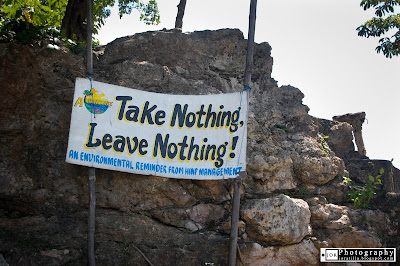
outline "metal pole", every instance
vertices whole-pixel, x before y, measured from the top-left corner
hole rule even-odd
[[[89,170],[89,204],[88,227],[88,233],[87,237],[88,245],[88,265],[93,266],[95,265],[94,238],[95,232],[95,209],[96,205],[95,190],[95,182],[96,178],[95,173],[95,167],[91,167]],[[86,23],[87,29],[87,47],[86,51],[87,67],[87,74],[89,78],[91,78],[93,70],[92,40],[92,0],[86,0],[87,12],[87,18]]]
[[[92,9],[92,0],[86,0],[87,12],[87,47],[86,51],[87,67],[87,72],[89,76],[92,75],[93,69],[93,64],[92,45],[92,15],[91,17]]]
[[[230,243],[229,266],[233,266],[236,265],[236,261],[238,232],[238,225],[240,206],[240,189],[241,183],[243,178],[247,177],[247,172],[240,172],[239,177],[234,180],[234,190],[231,222]],[[251,0],[250,4],[249,25],[248,38],[245,73],[244,90],[249,93],[251,78],[253,59],[254,43],[256,12],[257,0]],[[248,97],[245,98],[248,99]]]
[[[234,194],[233,196],[231,224],[230,239],[230,245],[229,262],[229,266],[233,266],[236,265],[237,244],[238,236],[238,223],[239,219],[240,201],[240,193],[241,179],[246,176],[246,172],[239,172],[239,177],[235,179],[233,184],[234,188]]]
[[[95,169],[96,168],[93,167],[89,168],[89,207],[88,228],[88,265],[93,266],[95,265],[94,240],[95,230],[95,207],[96,203],[95,192],[95,179],[96,181],[95,173]]]
[[[246,58],[245,79],[244,86],[245,90],[249,87],[251,80],[251,79],[253,60],[254,42],[255,30],[256,12],[257,0],[251,0],[250,6],[249,25],[248,38],[247,53]]]

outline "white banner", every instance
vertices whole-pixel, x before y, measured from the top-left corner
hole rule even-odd
[[[247,92],[226,94],[208,95],[171,95],[147,92],[93,81],[92,87],[89,79],[78,78],[76,81],[66,162],[73,164],[139,174],[188,179],[220,179],[237,177],[240,171],[244,171],[246,167],[247,105]]]

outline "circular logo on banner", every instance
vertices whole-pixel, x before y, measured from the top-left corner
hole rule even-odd
[[[85,90],[84,93],[85,94],[84,101],[85,106],[89,112],[93,113],[94,114],[101,114],[105,112],[112,104],[108,99],[104,98],[104,93],[101,93],[93,88],[90,89],[92,90]]]

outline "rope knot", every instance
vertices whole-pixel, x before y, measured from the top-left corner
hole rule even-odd
[[[244,90],[246,90],[251,91],[252,89],[250,86],[246,85],[244,86]]]

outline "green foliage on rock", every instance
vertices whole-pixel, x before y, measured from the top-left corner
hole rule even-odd
[[[326,157],[330,157],[330,153],[329,152],[330,150],[327,142],[326,140],[330,137],[328,136],[322,136],[324,137],[320,137],[320,146],[321,144],[320,148],[322,152],[323,152]]]
[[[366,10],[370,8],[374,8],[376,17],[374,17],[366,22],[362,25],[357,28],[358,34],[360,36],[367,37],[380,37],[379,44],[376,48],[376,50],[378,53],[382,52],[387,58],[391,58],[400,54],[400,14],[395,12],[395,8],[400,5],[400,0],[363,0],[360,5]],[[388,33],[390,37],[387,37]],[[393,34],[391,37],[390,34]],[[390,33],[394,31],[394,33]]]
[[[375,194],[375,190],[377,187],[377,185],[382,185],[381,177],[382,177],[384,173],[384,169],[382,168],[381,168],[378,175],[375,177],[369,174],[369,178],[367,183],[366,183],[362,186],[354,185],[353,181],[349,178],[348,177],[344,178],[344,183],[348,186],[350,190],[347,194],[349,198],[349,200],[353,202],[356,206],[361,208],[368,209],[370,205],[369,205]]]

